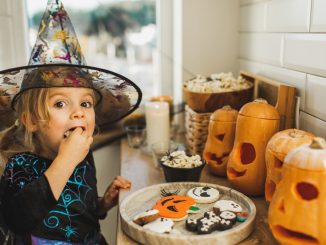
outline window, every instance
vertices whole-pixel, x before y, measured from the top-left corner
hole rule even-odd
[[[137,84],[143,92],[144,99],[154,95],[155,82],[159,82],[158,75],[158,54],[157,49],[156,0],[97,0],[91,1],[87,0],[69,1],[61,0],[73,24],[79,40],[87,65],[101,67],[122,74]],[[26,1],[27,11],[28,13],[30,50],[33,47],[37,34],[40,21],[46,8],[46,1],[42,0]]]

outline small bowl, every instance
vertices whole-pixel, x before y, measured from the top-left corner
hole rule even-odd
[[[169,182],[180,182],[189,181],[198,182],[200,178],[202,170],[206,164],[205,160],[202,159],[202,164],[196,167],[192,168],[181,168],[171,167],[166,165],[161,161],[160,160],[160,164],[162,167],[166,181]]]

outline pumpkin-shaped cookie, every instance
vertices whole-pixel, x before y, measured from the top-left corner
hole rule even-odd
[[[326,141],[320,138],[314,138],[313,143],[303,145],[292,150],[285,158],[282,171],[282,178],[278,185],[270,204],[269,208],[268,219],[269,225],[274,236],[281,244],[303,244],[307,245],[320,244],[326,244],[325,220],[326,206]]]
[[[188,214],[188,209],[189,211],[190,207],[196,203],[194,199],[186,196],[180,196],[177,195],[173,196],[169,196],[162,198],[158,201],[156,203],[153,208],[159,210],[159,214],[160,216],[165,218],[169,218],[175,221],[182,220],[186,218]]]
[[[217,110],[212,114],[210,118],[208,132],[208,136],[203,154],[203,157],[206,161],[208,165],[210,171],[215,175],[224,177],[226,174],[226,166],[229,155],[233,147],[235,132],[236,123],[238,112],[237,110],[233,109],[229,106],[225,106],[222,108]]]

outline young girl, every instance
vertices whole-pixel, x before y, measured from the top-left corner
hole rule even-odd
[[[11,156],[8,160],[2,179],[5,186],[3,201],[5,220],[14,233],[18,235],[19,244],[54,244],[58,241],[64,241],[85,244],[106,244],[100,233],[98,218],[104,218],[108,210],[117,204],[117,200],[119,189],[129,188],[131,183],[118,175],[108,188],[102,198],[97,197],[95,170],[92,156],[89,150],[92,142],[95,125],[95,115],[94,106],[97,102],[96,94],[93,89],[82,87],[53,87],[51,88],[38,88],[30,89],[21,94],[15,107],[19,118],[13,127],[7,130],[2,138],[2,150],[8,148],[3,153],[10,151],[10,147],[4,147],[5,143],[17,133],[24,131],[25,137],[24,144],[25,150]],[[60,68],[60,76],[65,77],[73,73],[78,74],[78,70],[75,71],[71,68]],[[59,244],[71,244],[63,242]]]
[[[81,53],[79,44],[69,18],[60,0],[49,0],[47,8],[42,19],[37,39],[28,66],[0,71],[0,112],[8,115],[7,119],[16,118],[15,124],[0,133],[0,161],[6,163],[0,186],[0,206],[5,222],[15,234],[17,244],[36,245],[107,244],[101,234],[98,220],[104,218],[108,210],[117,204],[119,190],[129,188],[132,183],[121,177],[116,177],[102,197],[98,197],[96,186],[96,173],[90,148],[95,127],[103,128],[129,114],[137,108],[141,100],[141,91],[134,83],[121,75],[107,70],[84,65],[84,59]],[[6,125],[0,121],[0,128]],[[0,211],[0,227],[2,219]]]

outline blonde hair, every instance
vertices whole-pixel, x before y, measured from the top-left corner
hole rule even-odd
[[[20,152],[24,152],[28,151],[35,152],[39,147],[39,142],[35,136],[21,121],[22,116],[25,115],[27,123],[32,122],[42,123],[46,123],[49,119],[49,109],[47,103],[49,91],[49,88],[35,88],[27,90],[21,94],[19,98],[15,107],[17,114],[17,119],[14,125],[0,132],[0,172],[2,173],[6,163],[11,156]]]

